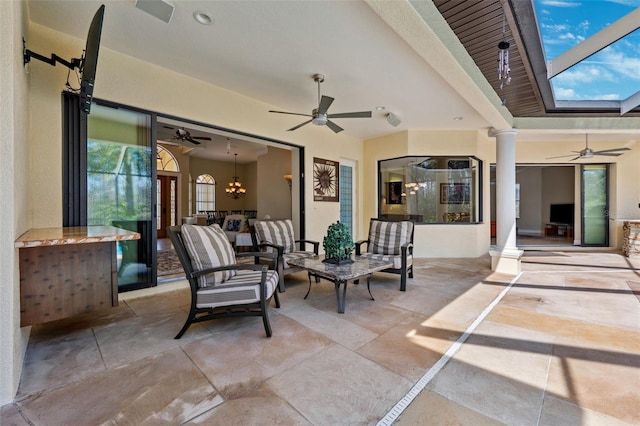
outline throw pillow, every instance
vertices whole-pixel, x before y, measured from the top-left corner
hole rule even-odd
[[[227,237],[222,230],[217,224],[209,226],[187,225],[182,225],[182,237],[186,249],[189,255],[194,271],[198,271],[210,268],[221,266],[232,265],[236,263],[235,253]],[[237,274],[235,270],[217,272],[204,276],[198,277],[198,283],[200,287],[206,287],[215,285],[223,282],[231,278]]]
[[[371,253],[389,255],[397,255],[401,254],[401,246],[411,241],[411,235],[413,228],[413,222],[408,221],[390,222],[386,221],[372,220],[370,225],[369,236],[368,252]]]
[[[226,231],[233,232],[240,232],[242,220],[238,219],[229,219],[227,223]]]
[[[256,221],[254,224],[258,239],[260,243],[267,243],[282,246],[285,254],[295,251],[295,244],[293,226],[292,222],[289,218],[285,220],[261,221]],[[269,248],[265,251],[273,252],[275,250]]]

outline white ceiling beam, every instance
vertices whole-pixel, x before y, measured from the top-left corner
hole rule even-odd
[[[640,105],[640,90],[632,95],[625,99],[620,102],[620,115],[622,116],[636,107]]]
[[[547,62],[547,72],[548,80],[576,64],[639,28],[640,28],[640,7],[636,9],[616,21],[554,59]]]

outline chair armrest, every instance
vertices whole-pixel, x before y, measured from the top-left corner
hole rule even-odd
[[[257,266],[261,263],[259,259],[264,258],[271,259],[270,263],[274,270],[276,269],[276,265],[278,257],[278,254],[274,252],[242,252],[236,254],[236,258],[249,257],[255,257],[254,261]]]
[[[401,253],[403,257],[406,257],[407,252],[412,255],[413,253],[413,243],[409,242],[404,244],[401,247]]]
[[[227,265],[218,267],[210,268],[192,272],[190,277],[194,278],[213,273],[228,270],[244,270],[267,271],[268,269],[267,265],[244,264],[235,264],[233,265]]]
[[[306,244],[312,244],[313,246],[313,250],[316,255],[318,255],[319,247],[319,242],[317,241],[303,239],[301,240],[295,240],[295,243],[299,243],[300,244],[300,248],[304,250]]]
[[[356,252],[356,255],[361,255],[361,246],[366,243],[368,249],[369,240],[361,240],[354,243]]]
[[[260,248],[265,248],[270,247],[276,249],[278,257],[282,257],[284,253],[284,247],[282,246],[270,243],[262,243],[257,246]],[[259,253],[263,254],[268,252],[259,252]]]

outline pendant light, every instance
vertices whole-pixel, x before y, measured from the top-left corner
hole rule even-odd
[[[237,152],[234,156],[234,172],[233,181],[229,183],[227,188],[225,188],[226,193],[233,199],[237,199],[244,196],[246,192],[246,189],[242,187],[242,183],[239,181],[239,177],[237,175]]]

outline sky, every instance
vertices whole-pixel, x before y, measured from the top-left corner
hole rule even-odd
[[[556,76],[551,81],[556,100],[623,100],[640,90],[640,30],[637,30]],[[553,59],[579,43],[640,6],[640,0],[534,0],[535,9],[547,61]]]

